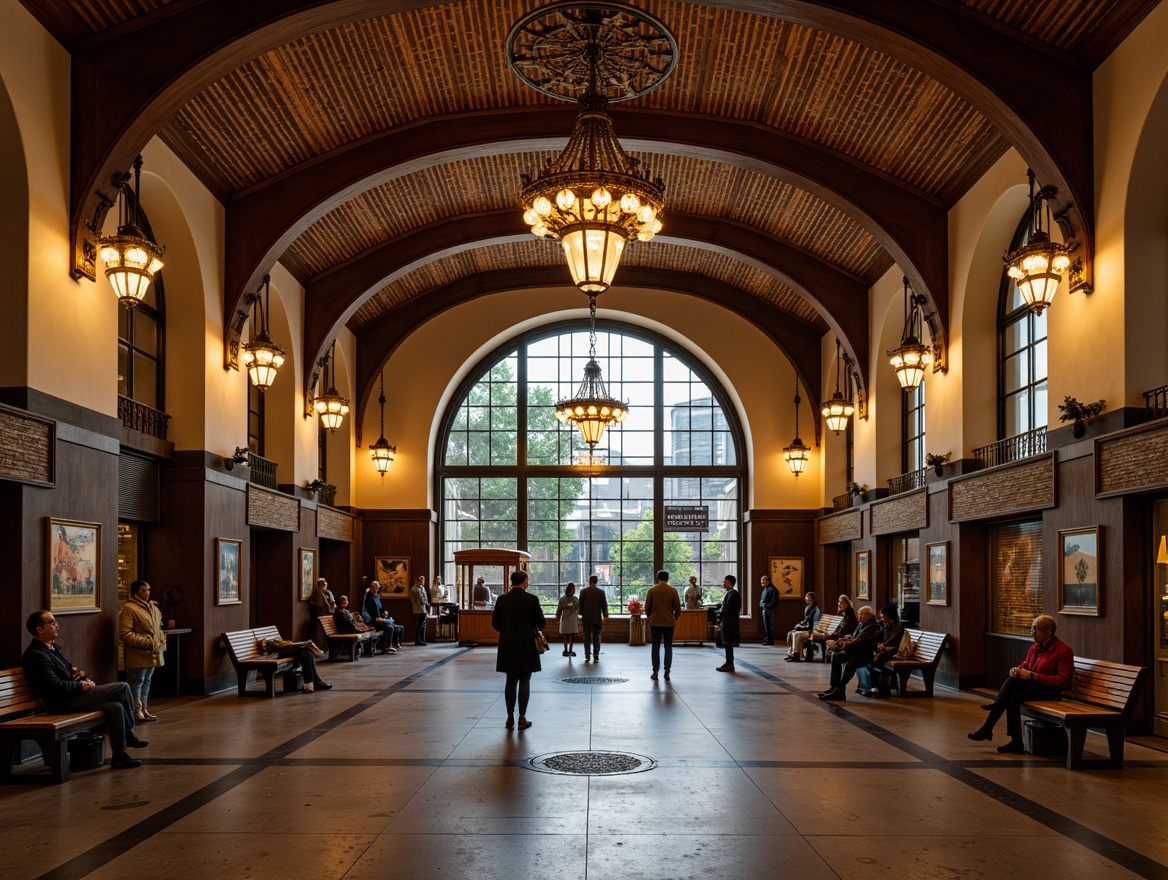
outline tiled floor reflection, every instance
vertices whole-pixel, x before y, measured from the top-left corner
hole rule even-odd
[[[506,731],[494,651],[435,644],[360,661],[324,665],[333,691],[263,700],[226,695],[157,703],[161,722],[150,726],[146,766],[130,771],[97,770],[76,774],[67,786],[19,784],[0,789],[0,878],[28,878],[313,878],[432,878],[553,876],[567,880],[797,876],[801,878],[1032,877],[1039,862],[1044,876],[1168,878],[1168,839],[1159,831],[1168,812],[1168,754],[1129,741],[1125,770],[1069,772],[1057,760],[998,755],[991,744],[971,743],[963,735],[981,722],[981,696],[938,689],[936,698],[823,704],[814,695],[826,686],[823,664],[784,664],[782,648],[743,647],[736,675],[715,672],[722,655],[708,648],[677,648],[671,682],[651,682],[647,649],[607,645],[600,663],[585,666],[551,651],[534,681],[529,731]],[[627,777],[565,777],[530,772],[523,763],[534,755],[580,749],[625,750],[655,758],[658,768]],[[625,683],[591,686],[561,682],[572,675],[621,677]],[[1092,735],[1087,750],[1102,756],[1107,743]]]

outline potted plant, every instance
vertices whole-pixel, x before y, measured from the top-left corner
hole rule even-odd
[[[862,485],[853,481],[847,484],[847,492],[853,496],[859,496],[866,492],[868,488],[866,484]]]
[[[937,454],[927,453],[925,459],[926,466],[934,469],[938,477],[942,476],[943,470],[943,465],[949,461],[950,457],[950,453],[942,454]]]
[[[336,493],[336,486],[328,483],[321,479],[315,479],[309,482],[306,482],[305,487],[312,497],[323,491],[327,493],[329,492]]]
[[[1072,436],[1077,439],[1084,436],[1086,423],[1103,412],[1106,401],[1102,399],[1095,402],[1085,404],[1080,402],[1072,396],[1066,396],[1058,408],[1061,412],[1060,422],[1072,422]]]

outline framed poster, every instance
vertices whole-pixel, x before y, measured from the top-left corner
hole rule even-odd
[[[240,591],[241,541],[230,539],[216,538],[216,557],[217,561],[216,588],[216,605],[224,605],[241,604]]]
[[[299,567],[300,601],[306,601],[310,598],[314,588],[316,579],[315,550],[307,548],[299,548]]]
[[[1059,613],[1098,616],[1100,612],[1100,551],[1098,526],[1059,531]]]
[[[375,568],[374,579],[381,583],[383,593],[406,595],[411,584],[408,557],[399,557],[377,556],[375,560]]]
[[[926,595],[926,603],[930,605],[949,605],[948,580],[948,552],[949,542],[939,542],[926,545],[927,572]]]
[[[772,585],[778,590],[780,599],[802,599],[804,595],[803,585],[804,581],[804,559],[800,557],[769,557],[769,574]]]
[[[856,600],[871,600],[870,579],[870,550],[856,551]]]
[[[51,518],[47,518],[47,609],[55,614],[83,613],[100,611],[101,548],[101,524]]]

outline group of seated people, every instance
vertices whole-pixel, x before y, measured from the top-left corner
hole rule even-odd
[[[394,654],[400,649],[405,631],[404,626],[398,624],[383,606],[380,598],[381,586],[377,580],[370,581],[364,593],[362,606],[355,614],[349,607],[349,597],[343,594],[337,600],[329,589],[325,578],[319,578],[309,600],[314,616],[332,616],[339,634],[353,634],[365,631],[370,628],[380,631],[379,648],[382,654]]]

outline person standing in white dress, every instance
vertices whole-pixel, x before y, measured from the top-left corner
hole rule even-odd
[[[564,645],[563,656],[577,656],[573,650],[575,638],[579,630],[579,601],[576,595],[576,587],[573,582],[569,582],[566,587],[564,596],[559,601],[556,613],[560,632]]]

